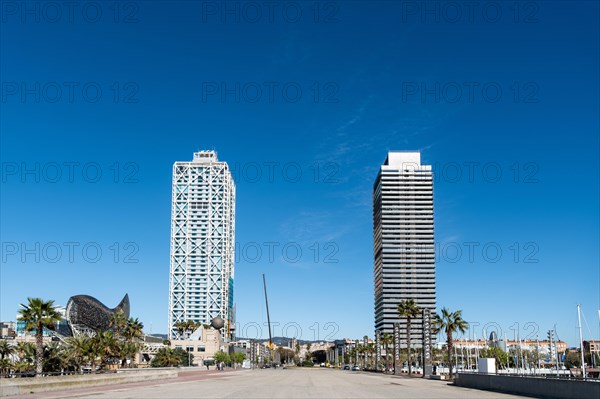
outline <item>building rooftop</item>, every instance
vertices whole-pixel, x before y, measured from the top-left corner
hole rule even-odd
[[[194,152],[193,161],[194,162],[202,163],[209,162],[217,162],[218,160],[216,151],[212,150],[201,150],[203,151]]]
[[[384,165],[392,166],[402,168],[405,163],[412,164],[419,166],[421,164],[419,151],[390,151],[384,163]]]

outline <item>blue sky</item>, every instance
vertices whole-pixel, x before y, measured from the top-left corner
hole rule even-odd
[[[255,336],[257,323],[266,337],[261,274],[266,272],[275,335],[298,335],[304,339],[372,336],[373,320],[371,186],[388,150],[422,150],[422,161],[434,166],[436,222],[438,305],[461,310],[472,324],[471,337],[494,330],[540,340],[557,323],[558,337],[576,345],[576,303],[581,303],[590,331],[584,323],[584,336],[600,336],[597,311],[600,307],[599,238],[599,36],[598,2],[485,2],[470,10],[461,2],[454,9],[442,2],[287,2],[270,9],[261,2],[175,2],[141,1],[114,6],[114,2],[78,3],[74,9],[52,8],[41,2],[3,4],[0,27],[2,188],[1,193],[1,320],[11,320],[26,296],[40,296],[64,304],[71,295],[89,293],[112,307],[128,292],[133,311],[154,334],[167,330],[171,176],[173,162],[191,159],[194,151],[213,148],[233,168],[237,187],[235,298],[240,335]]]

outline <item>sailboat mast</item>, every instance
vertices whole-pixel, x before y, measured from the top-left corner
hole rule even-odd
[[[582,376],[584,379],[586,375],[585,372],[584,353],[584,349],[582,336],[581,317],[580,310],[580,306],[578,303],[577,307],[578,315],[578,325],[580,342],[581,362],[582,372]]]

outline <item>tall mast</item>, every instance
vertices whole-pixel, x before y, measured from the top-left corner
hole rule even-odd
[[[271,351],[272,347],[272,340],[271,331],[270,318],[269,311],[267,294],[266,281],[264,273],[262,274],[263,280],[264,291],[266,307],[268,323],[269,343],[269,348]]]
[[[581,319],[580,310],[580,304],[577,305],[578,317],[578,324],[580,343],[581,360],[582,374],[582,378],[585,378],[585,372],[584,353],[584,349],[582,335]]]
[[[559,368],[560,367],[559,362],[560,364],[559,358],[559,354],[557,344],[558,340],[557,335],[557,328],[555,323],[554,325],[554,334],[553,336],[554,340],[555,358],[557,374],[558,377],[560,373]]]

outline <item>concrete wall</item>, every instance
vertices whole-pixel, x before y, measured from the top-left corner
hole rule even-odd
[[[82,388],[103,385],[109,385],[121,383],[137,382],[151,380],[172,378],[176,378],[178,374],[178,369],[169,369],[151,370],[146,369],[135,372],[116,373],[92,375],[79,375],[55,376],[36,378],[16,378],[12,379],[0,378],[0,396],[22,395],[32,393],[60,390],[64,390],[74,388]]]
[[[459,373],[455,380],[455,385],[463,387],[502,392],[545,398],[580,399],[590,398],[591,399],[596,399],[600,398],[600,382],[596,382],[572,380],[566,380],[546,378],[492,375],[469,373]]]

